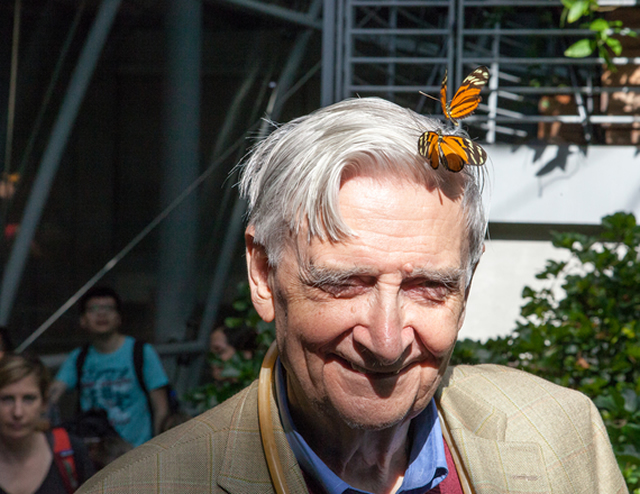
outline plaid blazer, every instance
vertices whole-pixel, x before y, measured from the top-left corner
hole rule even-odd
[[[492,365],[452,367],[448,370],[438,395],[443,413],[476,494],[547,494],[628,493],[627,489],[614,457],[608,437],[597,409],[584,395],[514,369]],[[257,382],[224,403],[150,441],[117,460],[88,481],[78,492],[82,494],[113,493],[145,494],[150,493],[179,494],[199,493],[264,494],[273,492],[259,433],[257,410]],[[285,437],[278,416],[276,404],[271,402],[278,451],[286,473],[286,481],[291,494],[308,493],[303,476]]]

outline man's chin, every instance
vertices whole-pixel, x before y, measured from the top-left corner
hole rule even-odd
[[[94,338],[99,339],[108,339],[113,336],[116,332],[116,330],[112,328],[92,328],[91,330],[90,328],[90,333]]]
[[[375,402],[367,402],[359,403],[357,399],[353,399],[346,407],[339,406],[335,409],[342,420],[349,428],[360,430],[379,431],[391,428],[402,423],[418,414],[420,410],[415,410],[415,403],[411,402],[391,400],[386,399]]]

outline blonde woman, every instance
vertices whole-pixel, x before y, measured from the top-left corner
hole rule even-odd
[[[68,435],[61,427],[45,433],[46,423],[42,418],[45,408],[49,382],[49,376],[46,368],[38,358],[7,353],[0,360],[0,494],[64,494],[74,492],[79,485],[92,475],[94,470],[82,441]]]

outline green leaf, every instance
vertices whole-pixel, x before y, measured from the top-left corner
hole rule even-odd
[[[608,38],[605,43],[609,46],[616,56],[620,56],[622,52],[622,46],[621,42],[617,39],[613,38]]]
[[[589,29],[593,31],[597,31],[602,32],[607,30],[610,28],[609,21],[608,23],[605,19],[599,18],[591,22],[589,26]]]
[[[572,23],[576,21],[581,17],[589,13],[589,4],[590,4],[589,0],[577,0],[569,9],[567,17],[568,22]]]
[[[591,55],[594,50],[593,41],[588,39],[582,39],[572,45],[564,52],[565,56],[572,58],[583,58]]]

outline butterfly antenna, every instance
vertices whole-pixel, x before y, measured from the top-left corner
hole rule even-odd
[[[421,91],[419,91],[420,94],[424,96],[429,98],[438,102],[440,102],[440,99],[433,96],[425,93]]]

